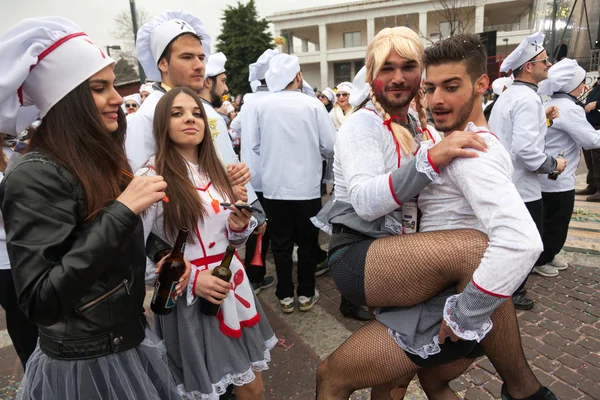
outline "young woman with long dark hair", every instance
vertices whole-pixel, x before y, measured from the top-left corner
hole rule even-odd
[[[258,224],[250,212],[233,206],[225,208],[220,203],[236,203],[237,199],[210,136],[210,129],[201,100],[190,88],[176,88],[163,95],[156,107],[153,128],[157,152],[135,175],[162,175],[169,185],[166,192],[170,201],[166,203],[155,203],[143,216],[146,235],[152,233],[167,242],[172,242],[179,228],[186,227],[190,233],[184,256],[193,264],[192,276],[185,299],[181,299],[170,314],[158,317],[158,328],[167,348],[169,364],[182,395],[194,399],[218,399],[232,383],[235,387],[236,398],[240,400],[257,400],[262,397],[263,385],[260,371],[267,369],[270,358],[269,350],[276,344],[276,339],[249,282],[242,263],[236,253],[230,266],[233,276],[230,282],[225,282],[211,275],[211,270],[220,264],[228,247],[242,246]],[[201,310],[208,303],[221,305],[216,317],[203,314]],[[148,277],[153,280],[155,271],[149,270]]]
[[[33,135],[26,152],[6,175],[0,187],[0,198],[7,234],[7,246],[20,307],[31,321],[38,325],[40,338],[36,349],[30,358],[18,394],[19,399],[177,399],[178,394],[164,358],[164,346],[148,328],[143,309],[146,256],[142,222],[139,215],[152,204],[164,198],[166,185],[161,176],[132,178],[124,151],[125,115],[121,109],[122,99],[115,89],[114,61],[108,57],[71,21],[57,17],[23,20],[0,38],[0,53],[5,56],[0,86],[0,129],[16,135],[20,123],[26,116],[42,118],[42,123]],[[189,279],[189,268],[179,284],[178,290],[181,294]]]

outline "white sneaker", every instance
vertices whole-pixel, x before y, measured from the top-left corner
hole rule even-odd
[[[554,267],[549,264],[546,264],[541,266],[537,266],[533,268],[533,272],[534,272],[542,276],[549,277],[555,277],[559,275],[557,268]]]
[[[555,268],[559,271],[566,270],[568,267],[568,263],[557,259],[556,258],[548,265],[550,265]]]
[[[319,299],[320,295],[317,289],[315,289],[315,293],[312,297],[300,296],[298,297],[299,307],[300,311],[308,311],[313,308],[316,303]]]
[[[292,313],[294,310],[295,306],[293,297],[288,297],[280,300],[279,299],[281,311],[284,313]]]

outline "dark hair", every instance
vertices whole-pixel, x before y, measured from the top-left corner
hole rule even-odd
[[[185,32],[181,34],[172,39],[166,47],[165,49],[158,60],[157,64],[164,58],[169,64],[171,55],[172,47],[173,43],[181,38],[186,36],[190,36],[196,38],[201,44],[201,39],[197,34],[190,32]]]
[[[198,196],[197,190],[189,179],[188,164],[178,152],[169,136],[171,110],[175,97],[183,93],[193,98],[198,105],[204,121],[204,137],[198,148],[198,168],[208,176],[214,186],[224,198],[234,203],[237,199],[231,187],[226,171],[215,150],[205,111],[201,101],[194,91],[186,87],[172,89],[160,99],[156,106],[153,125],[153,132],[157,150],[155,164],[156,172],[163,177],[168,184],[166,191],[170,201],[164,204],[164,231],[170,239],[174,240],[179,228],[186,227],[194,233],[199,220],[202,221],[205,215],[208,215],[206,206]],[[189,240],[194,243],[193,234]]]
[[[38,129],[33,133],[26,152],[39,151],[47,154],[72,173],[78,180],[82,187],[87,207],[88,219],[92,217],[110,201],[116,199],[131,180],[123,172],[132,173],[124,149],[126,126],[126,117],[122,109],[118,106],[118,129],[110,133],[105,127],[93,99],[89,82],[86,80],[54,105],[43,119]]]
[[[425,49],[423,60],[424,68],[434,65],[451,62],[465,62],[467,71],[473,82],[481,76],[487,73],[487,52],[478,35],[472,34],[459,34],[438,42]]]

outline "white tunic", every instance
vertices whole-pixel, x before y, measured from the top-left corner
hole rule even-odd
[[[514,168],[512,179],[524,202],[531,202],[541,199],[541,189],[538,175],[536,171],[546,162],[547,156],[543,151],[547,127],[544,107],[540,98],[534,90],[527,85],[516,82],[498,98],[492,111],[489,122],[490,130],[498,137],[505,148],[510,154]]]
[[[575,175],[580,159],[580,148],[591,149],[600,148],[600,131],[595,130],[586,119],[585,110],[575,103],[575,99],[567,94],[554,95],[546,104],[545,107],[558,106],[561,115],[553,121],[553,125],[549,127],[546,137],[546,153],[555,157],[564,150],[564,157],[567,161],[567,168],[558,176],[557,180],[551,180],[545,175],[539,175],[542,192],[561,192],[575,190]]]
[[[260,170],[260,156],[253,151],[256,141],[257,127],[256,120],[257,104],[266,96],[271,93],[267,90],[261,90],[264,86],[258,88],[257,92],[244,95],[244,105],[241,111],[231,124],[231,128],[240,134],[241,142],[241,160],[247,164],[251,173],[251,181],[252,185],[256,191],[262,192],[262,180]]]
[[[156,90],[149,95],[140,108],[128,122],[125,146],[128,159],[132,170],[135,171],[142,167],[156,151],[154,139],[152,131],[154,114],[157,103],[164,94],[161,90]],[[236,160],[232,142],[227,132],[227,127],[222,117],[210,106],[203,102],[204,108],[207,115],[213,141],[216,151],[225,167]],[[248,203],[251,204],[257,199],[255,192],[250,183],[246,185],[248,196]]]
[[[432,183],[422,190],[419,196],[418,205],[422,212],[420,232],[457,229],[477,229],[488,235],[489,245],[479,266],[473,275],[473,282],[475,286],[486,293],[503,297],[511,296],[525,278],[542,250],[542,243],[537,228],[512,182],[513,167],[509,155],[498,140],[484,128],[478,128],[470,122],[465,131],[486,132],[480,134],[488,146],[487,152],[479,152],[478,158],[456,158],[440,172],[443,184]]]
[[[257,106],[256,119],[255,123],[258,127],[255,144],[253,149],[260,157],[260,167],[264,197],[268,199],[287,200],[307,200],[321,198],[320,185],[322,170],[321,156],[332,157],[336,131],[330,117],[320,101],[299,91],[284,90],[264,97]]]

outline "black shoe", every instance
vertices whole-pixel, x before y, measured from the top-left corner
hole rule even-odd
[[[315,270],[315,277],[317,277],[324,274],[329,271],[328,263],[328,259],[326,258],[318,264]]]
[[[587,187],[583,189],[579,189],[575,190],[575,194],[578,195],[592,195],[596,193],[598,188],[591,186],[588,185]]]
[[[516,295],[521,295],[525,296],[527,292],[527,290],[524,286],[523,288],[519,290],[514,293]]]
[[[265,289],[271,286],[275,283],[275,281],[274,277],[270,276],[265,276],[262,281],[261,281],[257,283],[252,283],[253,290],[256,295],[259,294],[262,289]]]
[[[555,394],[546,387],[540,385],[540,387],[537,392],[527,397],[522,400],[558,400]],[[501,390],[501,399],[504,400],[517,400],[509,395],[506,388],[504,383]]]
[[[517,293],[515,293],[512,297],[513,302],[515,309],[522,310],[528,310],[534,307],[534,301],[528,298],[523,294]]]
[[[370,313],[362,307],[354,304],[344,297],[342,296],[340,305],[339,309],[342,315],[346,317],[361,321],[370,321],[371,317]]]

